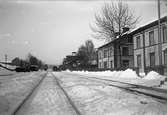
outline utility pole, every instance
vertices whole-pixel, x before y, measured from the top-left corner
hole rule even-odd
[[[7,54],[5,54],[5,64],[7,68]]]
[[[144,68],[144,73],[146,73],[146,58],[145,54],[146,56],[145,51],[145,31],[143,31],[142,35],[143,33],[143,63],[144,67],[143,70]]]
[[[161,28],[160,17],[161,19],[160,10],[160,0],[158,0],[158,4],[157,2],[158,8],[158,43],[159,57],[159,64],[161,67],[162,63],[162,46],[161,33]],[[161,74],[162,74],[162,73],[161,72]]]

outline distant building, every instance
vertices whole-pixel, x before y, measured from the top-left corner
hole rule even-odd
[[[127,32],[123,34],[123,35],[116,39],[98,48],[98,68],[101,69],[111,69],[122,68],[126,68],[133,67],[133,39],[131,35]]]
[[[75,70],[90,69],[90,70],[92,69],[96,69],[97,67],[97,56],[96,51],[92,56],[88,62],[86,62],[87,60],[86,61],[84,56],[80,56],[76,54],[78,53],[74,52],[72,52],[72,55],[67,55],[65,59],[64,57],[63,64],[63,68],[68,69]]]
[[[78,65],[78,63],[79,57],[75,55],[67,55],[65,59],[64,57],[63,64],[64,66],[69,69],[73,69],[77,67]]]
[[[140,72],[147,72],[153,70],[158,72],[162,74],[166,74],[167,76],[167,16],[160,19],[161,25],[161,39],[162,40],[158,39],[158,20],[155,21],[144,26],[139,28],[136,30],[132,32],[133,37],[134,49],[134,67],[138,67]]]

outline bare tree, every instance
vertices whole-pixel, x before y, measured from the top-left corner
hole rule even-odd
[[[90,61],[95,59],[95,50],[94,45],[92,40],[86,40],[85,42],[85,46],[86,50],[89,60]]]
[[[96,59],[96,54],[93,42],[91,41],[93,40],[86,40],[84,45],[81,45],[78,50],[77,55],[80,56],[81,60],[80,59],[81,63],[88,65],[89,64],[90,64],[91,61],[95,59]]]
[[[121,35],[123,31],[122,32],[122,28],[127,27],[131,29],[133,29],[136,25],[139,20],[139,17],[135,17],[134,13],[132,11],[128,5],[128,4],[123,3],[122,1],[118,1],[117,5],[112,2],[110,3],[105,3],[103,7],[101,8],[101,12],[99,14],[95,14],[95,23],[91,27],[94,33],[93,36],[94,38],[103,40],[108,41],[110,41],[116,38],[116,32],[119,35]]]

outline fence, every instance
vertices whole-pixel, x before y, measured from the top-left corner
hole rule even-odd
[[[160,66],[146,67],[145,70],[146,74],[147,73],[151,71],[154,71],[162,75],[167,75],[167,66],[162,65]]]

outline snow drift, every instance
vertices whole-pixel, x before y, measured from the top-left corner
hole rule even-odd
[[[162,76],[158,73],[154,71],[150,71],[143,79],[151,80],[158,79],[162,78]]]
[[[136,72],[131,69],[128,69],[124,71],[99,71],[95,72],[81,71],[72,71],[73,73],[82,74],[89,74],[101,76],[108,76],[113,77],[128,78],[139,78],[139,77],[136,73]],[[68,69],[66,72],[70,72]]]

